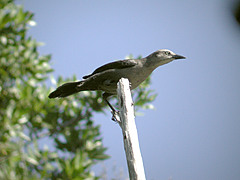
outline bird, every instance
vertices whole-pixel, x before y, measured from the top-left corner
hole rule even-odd
[[[117,85],[118,81],[122,78],[127,78],[130,83],[130,89],[132,90],[139,86],[156,68],[163,65],[178,59],[185,59],[185,57],[177,54],[167,49],[160,49],[143,58],[139,59],[133,59],[119,60],[111,62],[101,66],[95,70],[89,75],[83,76],[83,80],[78,81],[74,82],[69,82],[57,87],[57,89],[49,94],[48,98],[61,98],[66,97],[81,91],[97,91],[99,90],[103,92],[102,96],[104,100],[108,105],[111,109],[113,114],[117,110],[109,103],[108,98],[113,95],[117,95]]]

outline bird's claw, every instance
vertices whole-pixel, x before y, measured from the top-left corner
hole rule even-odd
[[[112,115],[112,120],[115,122],[119,122],[117,123],[122,122],[120,120],[119,111],[111,111]]]
[[[129,86],[131,90],[132,84],[129,80]]]

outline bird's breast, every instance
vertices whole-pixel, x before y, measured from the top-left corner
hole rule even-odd
[[[118,75],[117,75],[119,79],[123,77],[128,79],[130,81],[131,85],[131,89],[135,89],[137,87],[150,75],[152,71],[146,68],[142,68],[141,66],[136,66],[138,67],[130,68],[122,69],[118,69],[116,70],[116,74],[120,74]]]

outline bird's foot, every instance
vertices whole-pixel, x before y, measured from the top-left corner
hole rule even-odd
[[[118,111],[114,110],[116,111],[111,111],[112,115],[112,119],[113,121],[118,123],[121,122],[119,114],[119,111]]]
[[[132,83],[130,81],[129,84],[130,90],[132,86]]]

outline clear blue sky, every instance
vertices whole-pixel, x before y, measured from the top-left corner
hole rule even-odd
[[[122,59],[131,53],[135,56],[141,55],[145,56],[159,49],[168,48],[179,54],[186,56],[186,60],[176,61],[158,68],[152,75],[152,88],[159,94],[154,102],[155,110],[144,111],[145,115],[136,117],[140,143],[147,179],[152,180],[166,180],[170,178],[177,180],[213,180],[240,179],[240,48],[240,27],[236,25],[231,14],[231,3],[235,0],[205,0],[201,1],[181,0],[171,0],[167,1],[151,0],[112,1],[106,0],[50,0],[46,1],[32,0],[18,0],[17,2],[24,5],[26,9],[35,13],[36,26],[30,30],[30,35],[47,45],[39,49],[42,54],[52,54],[52,63],[55,70],[54,76],[62,75],[67,78],[75,74],[80,78],[93,71],[96,67],[116,59]],[[128,175],[120,127],[111,121],[110,110],[107,115],[95,114],[95,123],[100,124],[105,146],[110,149],[106,152],[113,157],[104,163],[109,174],[109,178],[115,176],[112,170],[115,165],[118,173],[123,167],[124,177]],[[100,165],[95,168],[97,174],[102,171],[102,166]]]

